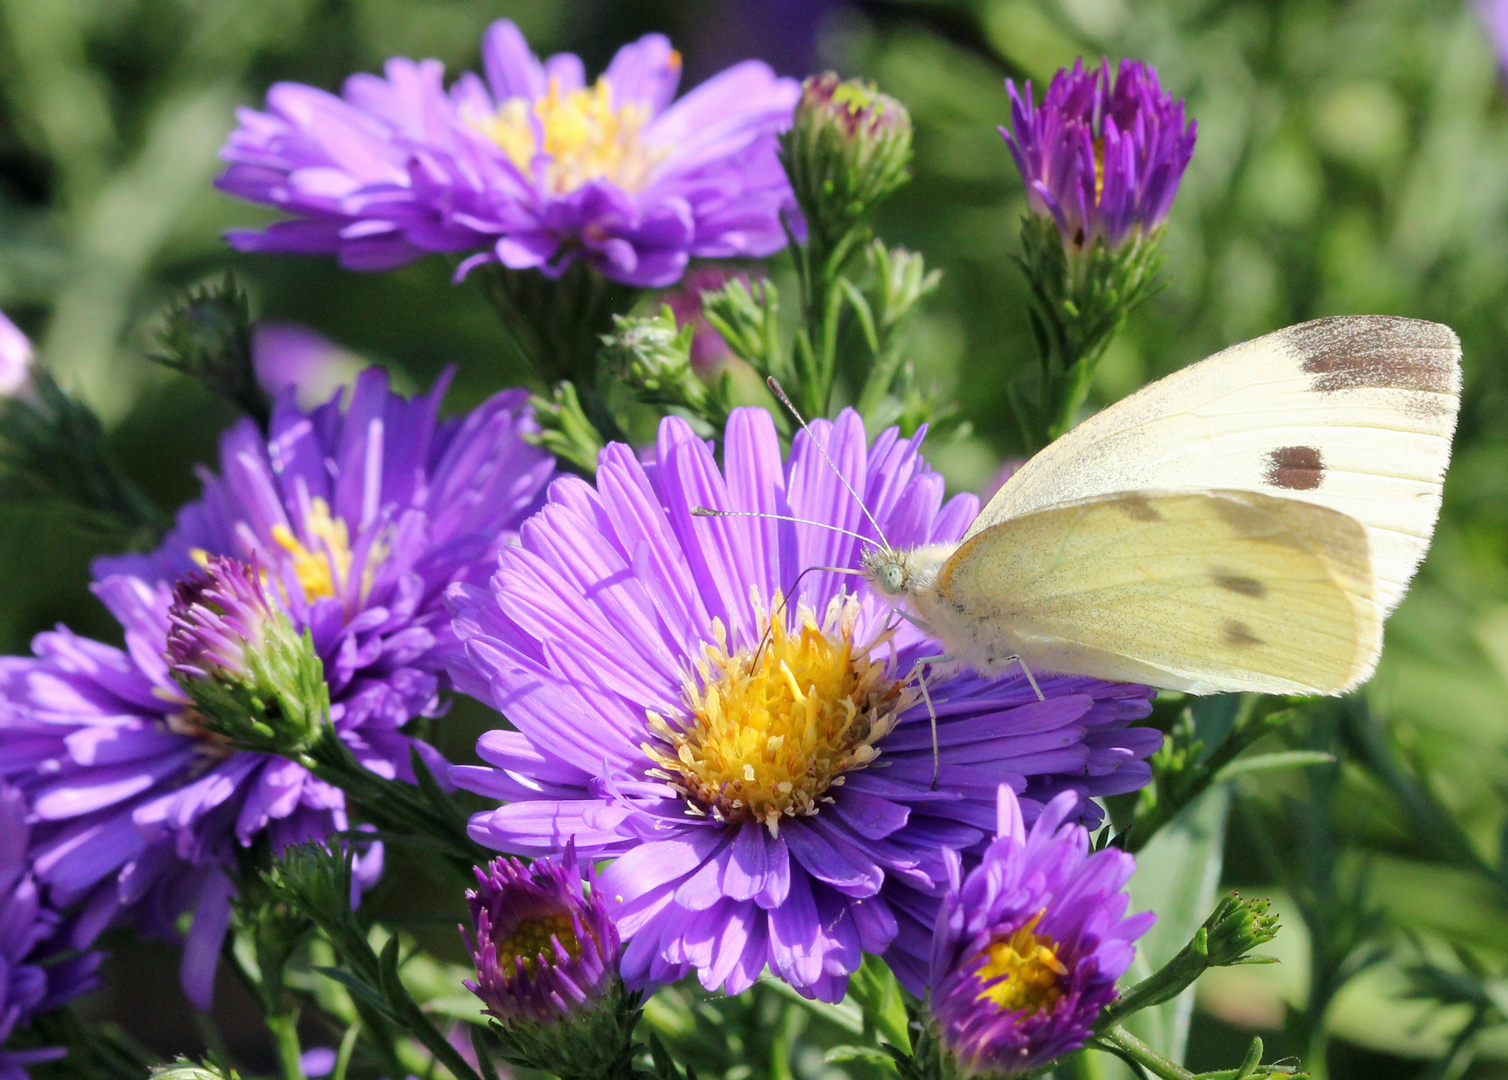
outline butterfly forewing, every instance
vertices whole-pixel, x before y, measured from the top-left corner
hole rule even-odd
[[[921,613],[942,635],[978,658],[1000,660],[1014,652],[1039,668],[1203,693],[1245,690],[1279,693],[1339,693],[1370,675],[1380,648],[1380,614],[1373,603],[1367,530],[1350,516],[1310,503],[1240,491],[1174,492],[1145,491],[1092,498],[1015,517],[973,535],[943,565],[932,591],[916,597]]]
[[[1366,530],[1379,613],[1385,616],[1402,596],[1429,543],[1438,513],[1460,394],[1460,343],[1449,327],[1422,321],[1382,316],[1327,318],[1291,327],[1233,347],[1152,384],[1081,423],[1022,467],[977,518],[965,539],[1025,513],[1097,495],[1153,489],[1161,491],[1231,489],[1260,492],[1324,506],[1355,518]]]

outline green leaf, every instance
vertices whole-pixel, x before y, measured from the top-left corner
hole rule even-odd
[[[390,1008],[380,992],[365,981],[352,974],[336,968],[318,966],[313,969],[339,983],[352,993],[396,1023],[398,1019]]]
[[[909,1052],[911,1047],[904,994],[893,973],[880,958],[866,954],[861,966],[849,980],[848,998],[858,1005],[862,1012],[866,1028],[877,1032],[896,1047]]]
[[[826,1063],[838,1063],[850,1061],[860,1061],[877,1066],[893,1068],[895,1063],[889,1053],[877,1048],[848,1044],[833,1047],[823,1056]]]
[[[1334,763],[1335,755],[1323,751],[1305,750],[1293,750],[1259,754],[1237,759],[1224,767],[1215,775],[1215,782],[1220,783],[1238,776],[1264,771]]]

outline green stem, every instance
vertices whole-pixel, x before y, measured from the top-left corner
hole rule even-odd
[[[287,1011],[266,1016],[266,1023],[273,1036],[284,1080],[306,1080],[302,1064],[302,1048],[297,1032],[299,1010],[295,1008]]]
[[[331,1074],[331,1080],[346,1080],[347,1075],[361,1031],[360,1021],[351,1024],[347,1029],[338,1048],[335,1065]]]
[[[1096,1035],[1096,1039],[1108,1049],[1124,1059],[1134,1063],[1163,1080],[1195,1080],[1195,1074],[1165,1058],[1128,1031],[1117,1025],[1112,1026]]]
[[[1293,716],[1293,710],[1281,710],[1259,715],[1257,708],[1260,698],[1256,695],[1248,694],[1243,696],[1239,712],[1227,737],[1200,762],[1183,772],[1167,791],[1159,791],[1157,801],[1129,825],[1112,843],[1133,854],[1144,847],[1156,833],[1213,784],[1223,769],[1264,736]]]

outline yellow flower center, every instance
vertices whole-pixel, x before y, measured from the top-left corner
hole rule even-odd
[[[515,975],[520,959],[527,972],[532,973],[539,962],[540,954],[544,955],[548,964],[556,955],[551,938],[557,938],[570,957],[574,959],[581,955],[582,947],[575,933],[571,917],[562,913],[520,922],[506,938],[495,941],[499,966],[505,980]]]
[[[1042,916],[1039,912],[1030,922],[1015,932],[1010,938],[992,943],[986,950],[989,960],[978,970],[978,978],[983,982],[997,981],[980,992],[977,1001],[991,1000],[1005,1011],[1021,1011],[1030,1015],[1051,1009],[1063,995],[1061,981],[1069,972],[1055,953],[1056,944],[1048,937],[1034,932]]]
[[[467,117],[469,123],[496,143],[523,174],[535,180],[534,160],[542,154],[549,159],[544,165],[544,184],[554,194],[567,194],[593,179],[606,179],[631,192],[644,187],[667,151],[646,145],[639,136],[651,117],[649,106],[633,101],[614,108],[610,83],[605,75],[591,87],[564,93],[557,79],[552,78],[546,95],[534,101],[516,96],[502,101],[491,115]],[[678,55],[672,53],[672,63],[679,63]]]
[[[788,632],[782,614],[768,618],[769,631],[760,647],[729,653],[724,625],[714,622],[715,645],[709,644],[685,690],[690,717],[675,724],[649,711],[649,726],[664,742],[642,747],[658,765],[653,774],[670,780],[689,798],[693,811],[729,821],[760,820],[777,836],[780,817],[815,814],[831,786],[842,785],[844,772],[866,766],[879,755],[873,744],[889,732],[915,697],[903,681],[886,676],[884,662],[869,659],[870,651],[889,637],[856,649],[852,636],[858,612],[857,600],[833,601],[821,627],[806,609],[799,614],[800,631]],[[773,606],[778,613],[784,609],[777,595]]]
[[[332,517],[328,504],[321,498],[315,496],[303,523],[310,546],[306,546],[286,525],[278,524],[271,529],[272,539],[289,554],[297,580],[307,600],[339,596],[346,588],[354,559],[346,520]],[[369,550],[362,575],[361,592],[363,597],[370,588],[375,571],[386,554],[384,545],[377,543]]]

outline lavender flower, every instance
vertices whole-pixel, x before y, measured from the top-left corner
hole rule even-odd
[[[997,839],[985,850],[981,863],[964,877],[959,859],[949,856],[949,889],[938,914],[932,951],[929,1008],[943,1045],[967,1074],[1012,1075],[1026,1072],[1084,1044],[1102,1010],[1116,995],[1115,983],[1134,959],[1134,942],[1155,920],[1151,912],[1124,918],[1129,898],[1122,890],[1135,867],[1132,856],[1111,848],[1091,854],[1088,833],[1082,826],[1065,823],[1075,811],[1075,799],[1066,793],[1050,801],[1027,832],[1020,801],[1006,784],[999,788]]]
[[[490,27],[482,46],[485,79],[466,72],[447,93],[439,63],[390,59],[385,78],[359,74],[348,81],[340,98],[297,84],[280,84],[269,90],[266,113],[246,110],[221,155],[231,164],[218,183],[231,194],[280,207],[298,216],[260,233],[232,232],[230,241],[240,249],[337,254],[348,267],[373,270],[399,265],[430,251],[473,251],[458,274],[487,261],[557,276],[578,258],[629,285],[661,287],[679,279],[690,257],[765,256],[786,244],[779,214],[794,204],[776,156],[775,133],[788,123],[799,88],[754,60],[727,69],[673,104],[681,58],[659,34],[621,48],[605,73],[589,88],[580,59],[564,53],[539,62],[513,23],[503,20]]]
[[[1012,103],[1012,130],[1000,128],[1025,183],[1030,211],[1053,219],[1066,246],[1081,250],[1101,239],[1115,248],[1134,232],[1149,233],[1165,221],[1182,176],[1193,154],[1197,124],[1184,121],[1184,105],[1162,91],[1154,68],[1136,61],[1123,59],[1113,80],[1106,60],[1100,68],[1085,72],[1081,61],[1055,75],[1040,106],[1034,105],[1031,84],[1026,83],[1024,101],[1012,80],[1006,80]]]
[[[90,952],[65,959],[59,937],[59,916],[44,904],[28,862],[29,830],[25,799],[15,787],[0,781],[0,1080],[26,1080],[26,1065],[59,1059],[67,1052],[61,1048],[3,1050],[14,1029],[29,1023],[31,1019],[97,986],[95,973],[101,957]]]
[[[478,980],[464,984],[486,1004],[485,1012],[503,1022],[549,1024],[564,1019],[606,996],[616,975],[620,941],[590,867],[582,874],[573,848],[569,843],[563,856],[540,859],[529,865],[499,857],[484,870],[476,868],[479,888],[467,892],[474,934],[461,930],[475,962]]]
[[[552,473],[551,461],[521,438],[530,424],[520,390],[498,395],[461,420],[437,420],[442,388],[409,402],[389,393],[382,371],[364,372],[351,395],[305,413],[286,395],[275,408],[267,437],[245,421],[222,440],[222,477],[205,474],[205,494],[180,512],[176,527],[156,553],[99,560],[95,592],[125,627],[125,652],[60,630],[37,637],[34,658],[0,658],[0,767],[32,796],[37,838],[36,873],[57,905],[80,908],[73,939],[81,946],[126,909],[150,933],[170,936],[181,913],[196,912],[183,964],[186,988],[195,1003],[206,1004],[232,893],[236,850],[265,834],[275,850],[347,827],[343,795],[290,760],[234,749],[211,731],[172,671],[233,672],[256,646],[270,602],[299,634],[309,633],[328,685],[331,721],[360,763],[387,777],[410,778],[410,749],[417,749],[443,772],[443,760],[401,730],[413,719],[439,713],[444,656],[453,643],[442,594],[453,581],[481,581]],[[171,614],[175,587],[209,564],[212,578],[181,587],[179,612]],[[376,854],[363,864],[369,876],[376,870]]]
[[[290,322],[258,322],[253,331],[252,357],[258,381],[269,395],[276,397],[291,386],[300,408],[310,409],[330,399],[337,390],[350,387],[366,364],[360,357],[306,327]]]
[[[485,734],[477,751],[492,767],[453,767],[455,783],[507,804],[472,818],[471,833],[481,843],[518,854],[545,855],[573,842],[585,858],[619,857],[601,876],[601,891],[627,944],[621,974],[634,988],[672,981],[695,968],[706,986],[734,994],[747,988],[767,965],[804,994],[837,1001],[863,952],[885,955],[913,989],[922,985],[946,847],[974,850],[987,839],[1000,782],[1021,790],[1029,814],[1061,790],[1091,819],[1099,812],[1080,795],[1132,790],[1145,783],[1158,732],[1125,727],[1149,712],[1148,689],[1077,678],[1047,678],[1039,702],[1024,679],[956,675],[931,685],[939,717],[940,780],[935,791],[928,711],[905,679],[915,659],[939,648],[896,619],[882,596],[844,591],[852,578],[810,567],[858,567],[861,544],[818,523],[867,531],[860,508],[803,433],[783,464],[773,420],[761,409],[739,409],[727,424],[724,470],[686,422],[668,418],[644,463],[628,446],[612,445],[600,457],[596,487],[565,477],[503,558],[489,589],[464,584],[451,590],[464,652],[453,668],[458,687],[499,707],[518,730]],[[868,446],[860,419],[852,411],[812,429],[857,488],[894,544],[956,540],[978,508],[971,495],[942,504],[943,481],[893,429]],[[784,513],[800,522],[692,516],[696,506]]]
[[[33,348],[30,341],[4,314],[0,312],[0,396],[14,394],[30,382],[33,359]]]
[[[1508,67],[1508,0],[1474,0],[1474,5],[1487,31],[1492,45],[1501,65]]]

